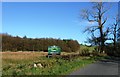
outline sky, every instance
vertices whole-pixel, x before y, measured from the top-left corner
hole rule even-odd
[[[22,37],[26,36],[29,38],[54,38],[67,39],[71,39],[76,40],[80,43],[84,44],[87,38],[91,36],[87,33],[83,33],[84,29],[89,25],[95,25],[95,23],[90,23],[84,20],[80,17],[81,10],[85,8],[90,9],[91,5],[91,3],[89,2],[3,2],[2,5],[2,33],[7,33],[14,36],[18,36]],[[118,10],[118,6],[116,2],[112,3],[112,8],[108,11],[109,17],[109,19],[107,23],[105,24],[108,25],[113,21],[110,17],[114,17]]]

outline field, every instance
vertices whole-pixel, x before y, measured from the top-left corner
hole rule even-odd
[[[2,66],[3,70],[2,74],[5,75],[64,75],[68,74],[72,71],[75,70],[80,67],[84,67],[87,64],[94,62],[94,60],[89,58],[83,57],[78,56],[73,58],[48,58],[46,57],[47,53],[48,52],[1,52],[2,54]],[[42,66],[40,67],[41,66],[34,67],[34,64],[39,64]],[[62,55],[67,55],[71,53],[67,53],[63,52]]]

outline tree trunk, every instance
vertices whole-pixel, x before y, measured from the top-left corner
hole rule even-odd
[[[104,43],[104,39],[102,26],[101,24],[100,29],[100,52],[101,54],[104,50],[104,45],[105,47]]]
[[[104,49],[104,41],[103,30],[102,19],[101,12],[101,8],[99,11],[99,15],[98,13],[99,17],[98,24],[99,25],[100,35],[100,53],[102,53]]]
[[[114,31],[114,40],[113,38],[114,44],[113,42],[114,46],[114,52],[116,52],[116,35],[117,31],[116,33],[117,24],[115,24]]]

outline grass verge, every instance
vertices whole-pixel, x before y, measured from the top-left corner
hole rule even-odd
[[[72,58],[68,59],[64,58],[60,58],[56,57],[52,58],[48,58],[44,56],[41,56],[37,57],[39,56],[35,57],[35,55],[33,59],[24,59],[20,60],[22,59],[17,59],[3,58],[3,71],[2,73],[3,77],[6,75],[16,76],[27,75],[40,75],[45,76],[43,75],[48,75],[53,77],[53,76],[57,77],[55,76],[65,75],[69,75],[70,72],[71,74],[71,72],[83,67],[84,67],[88,64],[90,64],[94,62],[95,62],[95,60],[103,59],[100,57],[94,57],[94,58],[79,56]],[[34,67],[34,64],[40,64],[43,66],[41,67]],[[31,56],[28,58],[32,58]],[[27,56],[26,54],[25,56]]]

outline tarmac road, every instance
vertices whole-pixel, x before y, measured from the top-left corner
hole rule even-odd
[[[79,75],[80,77],[84,77],[81,75],[98,75],[96,76],[101,75],[118,75],[119,73],[118,72],[120,72],[120,71],[118,71],[118,66],[120,68],[118,65],[118,62],[120,61],[110,60],[103,60],[99,61],[95,63],[85,66],[85,67],[71,73],[68,77],[69,77],[73,75]]]

